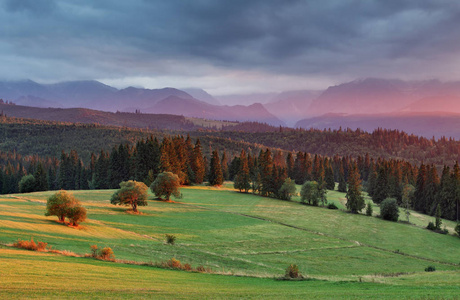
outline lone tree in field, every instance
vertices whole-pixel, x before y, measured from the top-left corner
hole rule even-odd
[[[71,194],[63,190],[61,190],[48,198],[46,208],[45,216],[56,215],[60,222],[65,222],[66,216],[71,222],[75,226],[77,226],[79,222],[85,221],[86,217],[86,208],[82,207],[79,201]]]
[[[180,181],[179,177],[171,172],[163,172],[158,175],[155,181],[151,184],[150,188],[152,192],[158,197],[162,200],[162,196],[164,196],[166,201],[169,201],[172,193],[176,198],[180,196]]]
[[[137,207],[140,206],[147,206],[147,201],[148,193],[147,195],[148,188],[143,182],[139,182],[131,180],[127,181],[120,182],[120,189],[113,194],[111,198],[111,203],[115,205],[131,205],[133,212],[138,212]]]
[[[362,210],[365,206],[364,198],[361,193],[361,182],[359,172],[355,162],[349,173],[348,180],[348,188],[346,196],[347,200],[346,206],[348,210],[352,213],[357,213]]]

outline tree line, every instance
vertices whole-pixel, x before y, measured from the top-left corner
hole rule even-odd
[[[138,141],[132,146],[126,143],[113,147],[111,151],[102,150],[97,153],[91,153],[89,164],[84,164],[76,151],[62,152],[60,158],[42,158],[38,156],[22,156],[14,152],[0,152],[0,187],[3,194],[46,190],[113,189],[118,188],[120,182],[130,180],[144,182],[148,187],[162,171],[177,174],[182,185],[200,184],[206,181],[213,185],[221,185],[225,179],[234,181],[235,188],[243,192],[251,192],[264,196],[288,200],[295,192],[295,184],[312,183],[311,189],[319,196],[320,202],[324,202],[326,191],[335,189],[337,182],[339,191],[346,192],[360,203],[360,190],[365,189],[376,203],[380,204],[386,198],[395,198],[400,206],[413,208],[419,211],[433,216],[439,208],[443,217],[452,220],[457,218],[458,199],[460,198],[460,169],[457,163],[452,167],[445,165],[440,178],[436,165],[423,163],[418,166],[404,160],[379,158],[375,159],[368,154],[352,157],[335,155],[331,157],[299,151],[294,153],[267,148],[259,151],[247,151],[243,149],[239,155],[229,156],[225,148],[204,150],[198,137],[194,142],[191,137],[177,136],[165,136],[161,141],[152,136]],[[363,208],[361,204],[349,208],[355,212]]]

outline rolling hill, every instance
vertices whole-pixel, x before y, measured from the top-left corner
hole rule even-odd
[[[75,191],[74,195],[88,209],[88,218],[78,230],[56,222],[56,218],[43,216],[46,200],[54,191],[0,196],[0,258],[2,277],[0,298],[13,298],[17,296],[74,298],[76,294],[88,297],[112,297],[235,298],[261,297],[266,298],[309,298],[313,297],[340,298],[380,297],[390,299],[405,297],[427,298],[434,295],[438,298],[450,298],[458,295],[459,272],[458,257],[459,238],[452,235],[439,235],[423,228],[428,219],[415,213],[411,217],[411,224],[384,221],[378,218],[346,213],[345,211],[300,205],[297,197],[291,202],[278,200],[236,192],[229,183],[220,188],[198,186],[181,189],[185,198],[169,203],[150,199],[140,215],[126,214],[125,209],[111,205],[108,200],[115,190]],[[66,253],[70,256],[20,250],[5,246],[20,239],[29,240],[32,236],[35,240],[49,243],[55,250]],[[201,265],[212,270],[213,274],[203,274],[153,267],[156,263],[165,262],[172,258],[195,267]],[[90,251],[90,244],[113,249],[118,262],[106,262],[83,257]],[[296,264],[308,280],[300,281],[277,281],[273,277],[282,277],[289,264]],[[345,194],[331,191],[327,200],[343,208]],[[177,236],[175,246],[164,243],[165,233]],[[427,266],[434,266],[437,272],[424,272]],[[454,222],[443,221],[450,230]]]

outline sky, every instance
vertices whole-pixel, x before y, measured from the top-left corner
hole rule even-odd
[[[94,79],[119,88],[130,86],[152,88],[173,87],[180,88],[193,87],[202,88],[214,95],[239,94],[305,89],[324,89],[331,85],[366,77],[393,78],[409,80],[439,79],[445,81],[460,80],[460,1],[434,0],[324,0],[320,1],[272,0],[167,0],[163,1],[147,0],[0,0],[0,80],[30,79],[43,83]]]

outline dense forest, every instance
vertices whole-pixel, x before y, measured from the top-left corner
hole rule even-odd
[[[460,142],[450,138],[430,139],[409,134],[396,130],[377,129],[371,133],[365,132],[359,129],[355,130],[347,129],[332,130],[328,129],[323,130],[311,129],[310,130],[286,128],[281,127],[277,128],[262,124],[243,123],[234,127],[237,131],[226,128],[220,131],[201,133],[201,135],[208,135],[224,137],[237,141],[249,141],[269,147],[279,148],[289,151],[300,151],[330,156],[336,155],[357,157],[365,153],[369,153],[371,157],[403,159],[412,163],[419,163],[423,162],[441,167],[445,165],[453,166],[460,157]]]
[[[92,153],[89,164],[84,165],[75,149],[67,153],[62,150],[60,158],[41,158],[37,156],[22,156],[14,152],[0,153],[0,163],[2,167],[0,174],[1,193],[9,193],[64,189],[70,190],[118,188],[119,182],[131,179],[141,181],[149,186],[160,172],[172,172],[177,174],[184,185],[200,184],[206,181],[213,185],[220,185],[225,180],[234,180],[236,188],[241,191],[257,193],[263,196],[288,199],[286,184],[291,180],[296,183],[315,182],[324,194],[327,189],[334,190],[336,181],[340,191],[347,192],[347,182],[350,189],[350,179],[357,177],[354,184],[361,185],[377,204],[389,197],[396,199],[399,205],[406,205],[403,198],[409,198],[410,206],[418,211],[432,215],[439,209],[442,217],[453,220],[457,218],[457,209],[460,192],[460,169],[457,162],[452,169],[445,165],[440,178],[436,166],[422,163],[418,166],[403,160],[379,158],[375,159],[368,154],[355,157],[334,155],[330,157],[300,151],[296,153],[267,149],[242,150],[239,155],[229,155],[224,147],[210,149],[210,154],[205,154],[200,139],[179,136],[165,136],[161,141],[155,137],[138,140],[134,146],[122,143],[108,151],[101,150],[97,153]]]
[[[411,206],[418,211],[433,215],[439,207],[444,218],[457,219],[457,201],[460,197],[460,173],[457,161],[459,154],[459,142],[444,138],[437,140],[418,137],[394,130],[379,129],[371,133],[349,130],[306,130],[279,128],[257,123],[242,123],[235,126],[241,131],[230,131],[224,127],[220,130],[200,130],[191,132],[185,137],[173,131],[145,130],[105,126],[19,119],[2,116],[0,124],[0,185],[2,193],[65,189],[94,189],[117,188],[120,181],[132,179],[150,184],[160,172],[171,171],[179,176],[182,184],[199,184],[206,181],[216,184],[228,179],[235,181],[235,186],[242,191],[283,199],[287,198],[285,182],[288,178],[298,184],[317,182],[321,188],[334,189],[337,181],[341,191],[346,191],[347,183],[354,171],[358,172],[359,182],[377,204],[389,197],[395,198],[399,204],[403,206],[404,196],[410,191]]]

